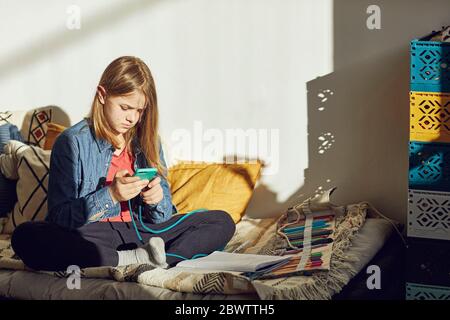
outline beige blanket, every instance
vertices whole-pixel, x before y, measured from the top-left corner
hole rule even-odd
[[[105,278],[114,279],[118,281],[133,281],[143,284],[170,289],[175,291],[210,294],[218,293],[223,294],[234,294],[247,293],[256,291],[261,299],[329,299],[346,285],[349,280],[348,274],[353,275],[357,273],[352,268],[352,263],[357,257],[346,254],[353,237],[361,228],[369,211],[369,206],[366,202],[345,206],[346,214],[337,218],[333,249],[330,270],[316,273],[311,276],[295,276],[273,279],[251,281],[237,272],[225,272],[213,270],[196,270],[177,267],[169,269],[151,269],[146,265],[134,265],[123,267],[86,268],[81,270],[81,277]],[[252,219],[245,216],[242,221],[237,224],[237,231],[224,250],[230,252],[247,242],[244,248],[238,252],[253,253],[262,253],[273,247],[275,240],[276,219]],[[14,255],[7,235],[0,235],[0,269],[30,270]],[[63,272],[44,272],[59,277],[69,276]]]

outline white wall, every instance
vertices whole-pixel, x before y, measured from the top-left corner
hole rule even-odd
[[[212,154],[180,152],[180,142],[174,138],[185,129],[195,138],[196,124],[201,123],[203,133],[209,129],[219,129],[208,133],[220,137],[225,135],[225,130],[234,128],[262,130],[258,133],[279,133],[279,145],[270,144],[267,155],[259,154],[263,159],[271,162],[250,204],[249,213],[253,216],[281,213],[287,206],[323,188],[337,185],[335,203],[370,200],[385,213],[400,220],[405,221],[407,174],[406,148],[408,107],[408,71],[406,63],[395,75],[399,90],[392,94],[393,88],[385,88],[389,93],[384,99],[395,112],[382,108],[382,117],[392,124],[397,115],[403,119],[401,125],[390,133],[402,133],[389,150],[396,172],[390,172],[388,162],[376,160],[380,155],[368,147],[356,148],[359,154],[351,155],[353,137],[368,127],[360,124],[350,131],[352,126],[338,110],[364,118],[374,114],[374,105],[361,103],[372,89],[381,83],[390,84],[388,77],[393,76],[392,66],[376,62],[379,57],[390,55],[392,61],[409,57],[407,44],[410,39],[445,24],[450,6],[444,1],[429,1],[427,7],[419,1],[388,1],[276,0],[143,0],[121,1],[115,0],[23,1],[1,0],[0,8],[0,109],[16,110],[52,104],[60,106],[74,124],[87,114],[100,75],[109,62],[120,55],[135,55],[147,62],[156,80],[161,116],[161,132],[171,159],[219,160],[234,152],[231,148]],[[365,26],[367,5],[377,3],[382,6],[382,30],[369,32]],[[67,7],[77,5],[81,10],[81,30],[70,30],[66,27]],[[335,137],[335,143],[322,154],[318,154],[319,136],[330,131]],[[364,174],[380,164],[388,169],[387,184],[380,183],[379,177],[384,168],[379,168],[363,179]],[[317,111],[321,104],[318,94],[329,89],[333,91],[321,112]],[[385,140],[390,128],[379,127],[384,134],[372,141]],[[417,14],[426,14],[419,22],[409,16],[411,11]],[[377,84],[364,70],[376,71]],[[201,140],[201,151],[205,151],[209,141]],[[356,157],[356,162],[346,162],[345,157]],[[355,77],[349,80],[344,75],[353,73]],[[348,100],[350,94],[357,98]],[[359,92],[351,92],[354,86]],[[356,144],[364,145],[363,139]],[[356,168],[360,174],[352,173]]]

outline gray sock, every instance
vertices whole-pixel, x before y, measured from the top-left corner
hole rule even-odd
[[[168,265],[166,262],[165,249],[165,245],[163,239],[159,237],[153,237],[149,239],[147,244],[142,247],[132,250],[126,250],[118,251],[119,259],[118,266],[121,266],[133,264],[148,264],[154,267],[166,268]]]

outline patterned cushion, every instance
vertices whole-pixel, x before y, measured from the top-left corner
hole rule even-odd
[[[28,121],[26,123],[27,133],[26,140],[28,144],[36,145],[42,148],[45,143],[45,139],[47,128],[47,123],[51,122],[52,114],[52,109],[46,110],[35,110],[30,114],[32,115],[24,120]]]
[[[25,143],[43,148],[45,143],[45,139],[47,131],[47,124],[52,121],[53,106],[49,106],[47,107],[38,108],[27,111],[12,111],[0,112],[0,125],[5,124],[15,124],[20,130],[20,132],[24,139]]]
[[[5,147],[3,155],[0,155],[0,169],[7,178],[14,179],[18,179],[16,188],[17,192],[18,200],[3,230],[4,233],[12,233],[16,226],[26,221],[35,220],[43,220],[47,212],[47,192],[50,157],[51,151],[47,151],[35,146],[29,146],[18,141],[10,141]]]

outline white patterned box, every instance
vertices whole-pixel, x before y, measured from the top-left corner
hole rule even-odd
[[[409,237],[415,237],[445,240],[450,240],[450,193],[448,192],[432,191],[409,189],[408,196],[408,225],[407,232]]]

